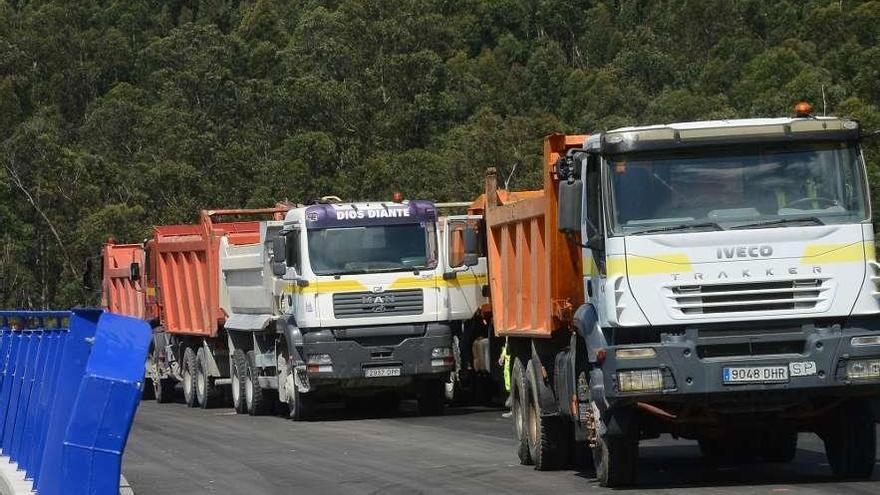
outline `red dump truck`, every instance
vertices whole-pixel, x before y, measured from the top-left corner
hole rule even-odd
[[[222,399],[221,386],[231,384],[229,354],[223,325],[228,315],[221,308],[220,274],[221,270],[219,257],[221,241],[226,245],[237,246],[261,245],[260,219],[281,219],[289,207],[280,205],[274,208],[215,210],[202,211],[199,224],[156,226],[152,237],[143,244],[117,244],[108,241],[103,250],[103,307],[109,311],[149,320],[156,329],[147,363],[146,395],[154,395],[158,402],[170,402],[176,382],[182,382],[186,404],[193,406],[212,407]],[[217,222],[224,217],[235,217],[233,221]]]

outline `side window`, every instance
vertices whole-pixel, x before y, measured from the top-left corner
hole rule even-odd
[[[297,274],[302,274],[302,265],[300,249],[301,232],[299,230],[295,230],[287,234],[287,240],[286,245],[287,249],[286,256],[286,262],[288,266],[295,268]]]
[[[599,156],[591,153],[587,159],[585,187],[585,218],[587,225],[587,235],[586,244],[592,247],[593,258],[600,273],[605,274],[604,237],[604,231],[601,196],[602,192],[601,181],[601,170]],[[597,249],[597,245],[602,247]]]
[[[482,235],[481,221],[474,219],[456,220],[448,222],[448,237],[449,267],[454,268],[461,267],[464,263],[465,254],[475,254],[479,257],[485,256],[485,247]]]
[[[464,264],[465,248],[465,237],[466,223],[459,221],[454,221],[448,223],[448,247],[449,259],[448,263],[451,268],[458,268]]]
[[[588,232],[590,236],[602,234],[601,193],[600,167],[597,155],[590,154],[588,158],[586,174],[586,218],[588,225]]]

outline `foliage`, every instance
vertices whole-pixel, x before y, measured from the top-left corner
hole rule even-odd
[[[438,200],[467,200],[480,192],[485,167],[497,166],[515,189],[538,186],[541,137],[552,132],[587,132],[620,126],[697,119],[789,115],[794,102],[807,97],[819,111],[859,117],[866,129],[880,129],[880,1],[831,0],[680,0],[675,2],[628,0],[254,0],[106,0],[87,2],[8,0],[0,10],[0,307],[58,307],[94,303],[101,243],[110,235],[123,242],[140,242],[155,223],[192,222],[203,207],[268,206],[281,199],[303,201],[329,193],[351,199],[390,198],[393,191]],[[880,148],[867,148],[871,178],[880,177]]]

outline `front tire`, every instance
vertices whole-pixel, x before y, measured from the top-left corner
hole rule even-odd
[[[183,360],[183,368],[182,372],[183,384],[184,400],[187,406],[193,408],[198,406],[196,375],[196,371],[198,366],[196,354],[191,347],[185,349]]]
[[[856,401],[840,405],[836,412],[828,417],[826,421],[828,425],[821,435],[826,448],[826,454],[833,474],[836,478],[845,479],[866,479],[871,477],[876,459],[876,430],[872,413],[867,403],[863,401]]]
[[[623,426],[625,430],[622,435],[610,436],[597,435],[597,445],[593,449],[593,459],[597,480],[602,487],[624,487],[634,485],[636,480],[638,457],[638,428],[632,422]],[[594,407],[594,414],[597,420],[600,420],[599,411]]]
[[[278,388],[279,400],[286,409],[289,417],[295,421],[303,421],[308,419],[312,416],[315,406],[313,393],[304,393],[299,390],[296,384],[295,371],[290,368],[288,356],[283,352],[278,358],[277,366],[278,374]]]

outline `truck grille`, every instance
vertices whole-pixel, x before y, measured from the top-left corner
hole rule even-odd
[[[338,293],[333,295],[333,302],[334,314],[336,318],[352,318],[356,317],[414,315],[423,313],[423,289],[409,289],[407,290],[395,290],[378,293],[365,292]]]
[[[777,281],[767,281],[743,283],[687,285],[673,287],[667,296],[671,301],[671,306],[685,315],[698,315],[728,313],[742,313],[763,311],[810,310],[829,298],[829,287],[824,284],[827,279],[817,278]]]

